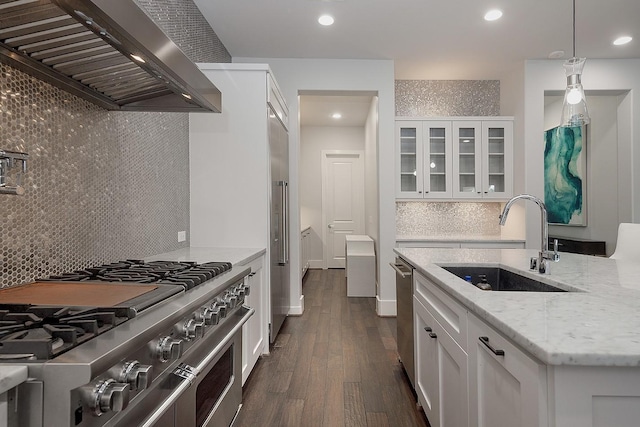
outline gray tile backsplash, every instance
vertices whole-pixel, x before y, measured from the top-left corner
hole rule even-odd
[[[497,202],[427,202],[418,201],[414,202],[396,202],[396,235],[408,237],[450,237],[499,236],[501,232],[497,217],[501,214],[501,204]]]
[[[23,196],[0,195],[0,287],[14,286],[41,277],[126,258],[143,257],[188,246],[188,242],[177,243],[177,231],[189,230],[189,178],[188,115],[181,113],[155,113],[109,112],[40,81],[4,64],[0,64],[0,149],[26,152],[30,154],[24,185],[26,192]],[[229,54],[191,1],[157,1],[139,1],[194,62],[231,62]]]
[[[395,100],[396,116],[412,117],[461,116],[496,116],[500,114],[500,87],[499,80],[395,80]]]

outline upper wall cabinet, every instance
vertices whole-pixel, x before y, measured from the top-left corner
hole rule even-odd
[[[450,121],[396,121],[397,152],[396,169],[399,172],[397,186],[397,198],[452,198],[452,176],[451,172],[452,154],[452,125]]]
[[[396,197],[402,199],[487,199],[506,200],[512,196],[513,176],[513,120],[509,118],[474,118],[467,117],[447,120],[413,119],[396,121],[396,156],[397,186]]]

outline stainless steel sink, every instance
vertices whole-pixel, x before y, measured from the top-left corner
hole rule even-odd
[[[470,282],[471,285],[476,285],[481,282],[482,275],[486,276],[486,281],[490,286],[492,291],[508,291],[531,292],[567,292],[567,290],[559,288],[537,280],[526,277],[498,267],[483,267],[466,266],[462,267],[441,267],[444,269],[457,276]]]

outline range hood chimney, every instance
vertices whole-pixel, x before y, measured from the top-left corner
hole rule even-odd
[[[0,0],[0,61],[109,110],[141,111],[194,112],[200,111],[221,112],[221,93],[215,86],[163,31],[146,14],[134,0]]]

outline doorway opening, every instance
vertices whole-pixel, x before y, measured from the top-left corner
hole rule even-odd
[[[377,237],[378,210],[377,157],[378,131],[378,93],[366,91],[300,91],[299,96],[300,153],[299,174],[299,200],[301,229],[306,231],[301,242],[301,266],[313,269],[344,268],[344,239],[347,234],[364,234]]]

